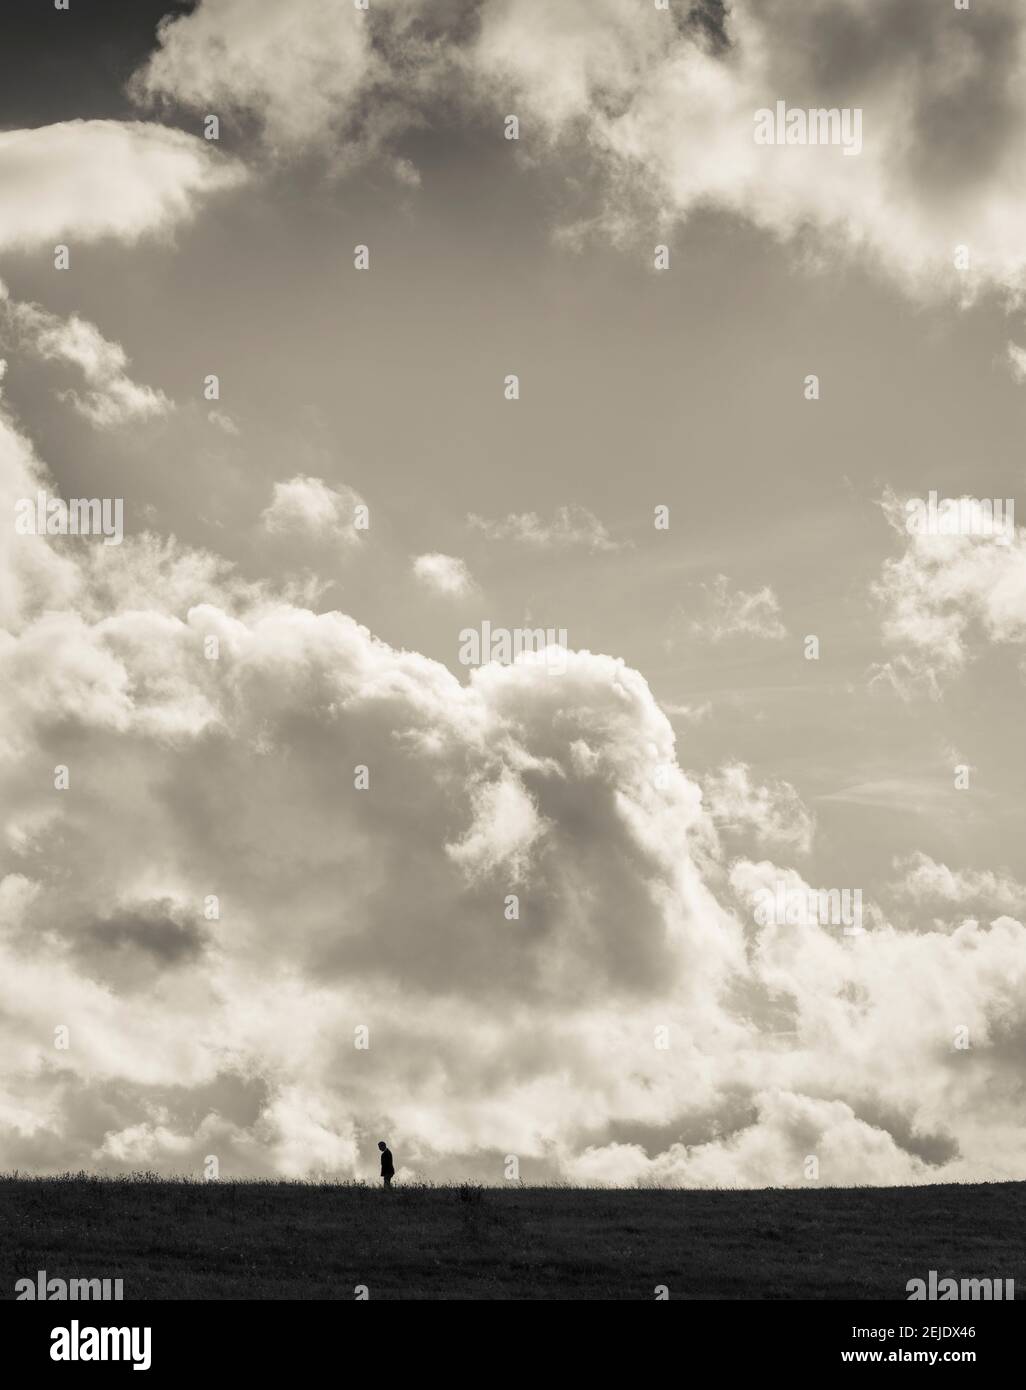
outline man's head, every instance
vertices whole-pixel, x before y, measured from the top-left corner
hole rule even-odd
[[[386,1141],[378,1141],[378,1146],[379,1150],[384,1151],[386,1148]]]

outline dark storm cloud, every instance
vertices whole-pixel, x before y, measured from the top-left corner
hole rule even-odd
[[[203,935],[197,923],[189,921],[177,921],[170,913],[171,904],[166,901],[138,905],[84,927],[83,934],[102,952],[138,952],[151,957],[157,963],[172,967],[198,958],[203,946]]]
[[[104,918],[85,923],[72,936],[74,954],[84,973],[116,990],[141,988],[152,985],[160,976],[198,963],[206,946],[205,934],[199,923],[177,911],[168,899],[127,906]]]
[[[686,13],[674,8],[673,13],[680,31],[686,35],[701,34],[715,52],[721,52],[730,46],[730,40],[728,27],[729,7],[727,0],[699,0]]]

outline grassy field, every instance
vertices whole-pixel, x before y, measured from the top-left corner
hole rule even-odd
[[[50,1278],[121,1277],[127,1299],[353,1299],[356,1286],[367,1285],[370,1299],[653,1299],[656,1285],[667,1285],[671,1299],[904,1299],[908,1279],[929,1276],[1012,1278],[1026,1292],[1026,1183],[886,1189],[710,1191],[399,1186],[389,1193],[361,1185],[161,1181],[144,1177],[111,1180],[79,1175],[52,1179],[0,1178],[0,1297],[13,1298],[15,1281],[45,1269]]]

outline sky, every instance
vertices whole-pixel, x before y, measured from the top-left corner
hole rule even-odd
[[[1022,471],[1026,20],[1016,4],[925,0],[667,0],[368,0],[202,0],[196,5],[9,4],[0,26],[0,810],[0,1164],[7,1169],[170,1172],[374,1178],[379,1137],[389,1139],[400,1179],[725,1186],[886,1184],[1023,1178],[1026,870],[1021,842],[1026,535],[986,535],[913,533],[907,503],[926,497],[1019,500]],[[777,106],[861,111],[861,146],[758,143],[755,116]],[[17,518],[39,497],[121,499],[124,536],[28,534]],[[859,890],[863,926],[759,919],[760,893]],[[466,630],[550,629],[560,645],[544,659],[461,661]]]

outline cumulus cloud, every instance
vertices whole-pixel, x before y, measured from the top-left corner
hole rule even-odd
[[[130,243],[145,235],[165,233],[192,216],[200,198],[235,186],[245,178],[243,167],[212,150],[209,144],[182,131],[151,123],[98,120],[77,120],[32,129],[0,131],[0,248],[27,249],[53,245],[65,238],[80,244],[111,236]]]
[[[905,543],[901,555],[887,560],[872,590],[882,610],[882,637],[895,651],[893,658],[872,668],[871,684],[888,686],[906,699],[923,690],[937,699],[946,681],[960,673],[971,660],[975,648],[985,642],[1020,646],[1026,638],[1026,537],[1021,528],[1013,528],[1010,541],[985,533],[982,499],[963,499],[967,524],[961,534],[931,534],[926,530],[909,530],[906,504],[889,491],[882,503],[888,522]]]
[[[667,712],[695,724],[709,706],[658,706],[643,675],[612,654],[568,652],[557,673],[529,661],[462,672],[379,639],[350,614],[311,611],[318,582],[248,583],[221,557],[145,532],[113,548],[14,533],[13,504],[54,481],[8,415],[0,418],[0,777],[5,788],[0,826],[0,1167],[197,1170],[213,1151],[226,1174],[363,1175],[378,1133],[399,1133],[403,1173],[498,1179],[512,1151],[528,1180],[754,1186],[804,1182],[810,1154],[827,1184],[1024,1178],[1021,1060],[1026,1039],[1025,890],[1004,871],[949,868],[921,854],[898,863],[898,925],[869,904],[861,937],[815,921],[757,922],[752,905],[773,884],[812,891],[796,869],[736,855],[738,835],[758,847],[804,855],[815,827],[794,786],[732,761],[699,783],[682,768]],[[706,3],[663,11],[615,0],[374,1],[368,12],[306,0],[283,6],[206,0],[161,25],[159,48],[133,85],[137,97],[252,122],[272,157],[385,158],[406,189],[420,177],[393,142],[443,105],[479,130],[500,111],[521,113],[521,168],[542,158],[607,196],[567,237],[670,228],[700,208],[746,219],[817,265],[852,255],[922,296],[1022,290],[1023,18],[1014,12],[961,15],[915,0]],[[246,173],[205,141],[156,124],[89,121],[0,133],[0,248],[164,234]],[[970,537],[909,537],[876,586],[893,655],[879,679],[940,688],[982,641],[1023,642],[1022,539],[1004,547]],[[97,425],[160,413],[167,398],[132,381],[123,349],[86,321],[8,302],[4,310],[39,355],[84,375],[70,402]],[[260,526],[286,543],[355,546],[357,493],[300,473],[275,485]],[[753,113],[778,99],[864,106],[862,153],[755,146]],[[618,550],[605,524],[584,506],[468,520],[484,537],[529,549]],[[786,636],[773,589],[738,590],[720,575],[696,630],[713,639]],[[834,793],[854,805],[917,805],[934,795],[928,780],[894,777]],[[456,594],[471,583],[462,560],[431,553],[412,560],[420,582]],[[211,427],[237,434],[235,420],[211,410]]]
[[[525,876],[530,859],[530,851],[546,828],[535,803],[518,777],[506,772],[497,780],[484,781],[470,791],[474,820],[459,842],[446,845],[446,853],[474,879],[493,872],[501,866],[508,872],[510,883],[519,883]]]
[[[578,504],[558,507],[552,520],[546,522],[536,512],[511,513],[502,519],[487,519],[472,513],[468,515],[468,525],[484,533],[489,540],[512,540],[538,548],[557,548],[581,546],[594,550],[607,551],[621,548],[611,538],[604,524],[586,508]]]
[[[674,222],[710,206],[743,217],[776,237],[795,241],[811,264],[826,254],[854,256],[897,279],[911,294],[968,298],[981,286],[998,286],[1014,299],[1022,292],[1025,260],[1015,228],[1022,216],[1021,173],[1026,157],[1023,18],[1009,10],[993,11],[970,24],[952,7],[940,12],[929,0],[885,0],[868,11],[856,0],[816,0],[797,8],[786,0],[736,0],[715,24],[678,23],[676,15],[605,0],[572,0],[556,9],[538,0],[510,0],[483,5],[470,63],[481,84],[511,97],[526,129],[556,147],[588,147],[606,175],[611,200],[593,221],[599,231],[632,231],[640,208]],[[790,107],[861,108],[865,141],[858,157],[844,157],[838,146],[768,147],[754,141],[754,115],[782,99]],[[969,268],[955,271],[956,247],[969,245]]]
[[[189,14],[165,17],[158,29],[158,48],[134,78],[130,89],[140,103],[161,102],[255,120],[268,152],[284,160],[314,149],[349,165],[375,155],[389,159],[399,182],[415,185],[420,177],[408,160],[385,152],[392,138],[418,122],[418,93],[436,85],[435,66],[445,66],[444,45],[425,31],[424,20],[432,13],[427,5],[378,0],[367,10],[322,4],[319,0],[295,0],[287,6],[247,4],[245,0],[205,0]]]
[[[601,1185],[766,1187],[778,1184],[780,1172],[800,1173],[813,1157],[837,1185],[882,1185],[928,1181],[929,1165],[918,1155],[904,1151],[889,1132],[858,1117],[848,1104],[776,1090],[756,1095],[754,1121],[729,1138],[694,1145],[674,1144],[652,1157],[639,1145],[618,1144],[588,1149],[567,1162],[568,1173],[576,1182]]]
[[[1009,874],[986,869],[953,870],[920,851],[896,862],[895,867],[902,871],[901,877],[893,886],[893,892],[915,904],[935,908],[959,909],[966,916],[970,908],[983,908],[1022,915],[1026,910],[1026,887]]]
[[[17,344],[33,352],[46,361],[56,361],[77,367],[81,372],[89,388],[83,395],[73,388],[60,392],[61,398],[69,401],[77,412],[99,429],[166,414],[173,404],[163,392],[135,383],[127,374],[128,357],[121,345],[107,340],[94,324],[75,315],[64,320],[36,304],[12,301],[4,284],[0,280],[0,333],[13,334]]]
[[[752,833],[759,845],[783,847],[805,855],[811,848],[815,820],[804,805],[798,791],[789,783],[779,779],[760,785],[753,782],[749,765],[742,763],[727,764],[702,782],[705,801],[716,823],[722,830]]]
[[[464,682],[436,660],[386,644],[342,612],[314,613],[211,556],[144,533],[115,549],[20,535],[1,527],[0,739],[5,870],[0,880],[0,1165],[41,1171],[89,1166],[199,1172],[205,1154],[218,1153],[223,1174],[362,1175],[379,1133],[402,1134],[405,1172],[500,1178],[505,1154],[518,1153],[525,1178],[711,1184],[803,1183],[806,1155],[818,1154],[822,1182],[893,1182],[1024,1176],[1018,1069],[1026,1033],[1026,928],[1007,917],[936,931],[899,931],[876,917],[857,939],[828,926],[755,924],[749,899],[783,872],[770,863],[729,862],[698,785],[679,766],[674,734],[642,675],[611,655],[569,651],[557,677],[531,661],[475,668]],[[51,480],[29,442],[0,414],[0,505]],[[56,791],[50,769],[68,767],[70,787]],[[950,1039],[964,1025],[973,1049],[958,1052]]]
[[[469,593],[474,586],[472,578],[464,560],[436,552],[432,552],[415,557],[412,565],[413,573],[427,588],[444,595],[459,595]]]
[[[304,475],[297,475],[286,482],[275,483],[271,502],[261,514],[262,527],[270,534],[304,536],[315,539],[339,541],[346,545],[357,545],[361,537],[357,524],[357,508],[363,505],[358,494],[349,487],[332,488],[320,478]]]
[[[370,48],[368,22],[354,6],[342,11],[314,0],[300,0],[288,7],[247,5],[244,0],[206,0],[189,15],[166,17],[158,29],[158,48],[135,80],[138,95],[165,95],[184,105],[207,108],[259,109],[268,140],[280,146],[293,147],[316,133],[335,128],[359,97],[361,84],[376,62]]]
[[[732,589],[727,575],[719,575],[711,584],[702,586],[708,595],[709,612],[702,618],[691,621],[692,630],[714,642],[738,635],[776,640],[786,636],[787,630],[780,617],[779,601],[769,585],[753,591]]]
[[[803,1093],[843,1100],[864,1120],[887,1129],[905,1151],[902,1181],[917,1181],[908,1154],[929,1159],[932,1171],[953,1174],[974,1166],[990,1175],[1005,1160],[988,1154],[961,1123],[952,1124],[950,1106],[968,1104],[996,1138],[1003,1128],[990,1101],[977,1089],[987,1069],[982,1056],[1008,1056],[1022,1030],[1012,998],[1016,983],[998,978],[1008,968],[1017,982],[1021,969],[1010,953],[1021,948],[1026,932],[1021,922],[999,916],[987,926],[968,919],[952,930],[898,931],[874,912],[863,915],[871,930],[848,937],[837,927],[780,923],[753,929],[752,959],[763,983],[789,1005],[781,1027]],[[751,907],[759,890],[769,888],[782,876],[789,887],[808,888],[798,876],[767,863],[734,865],[730,881]],[[810,1071],[822,1075],[817,1040],[828,1036],[858,1074],[858,1080],[831,1093],[811,1082]],[[908,1068],[902,1078],[895,1074],[895,1056]],[[912,1090],[919,1092],[917,1102],[908,1105]]]
[[[1026,121],[1024,18],[1012,6],[969,15],[927,0],[881,0],[869,10],[858,0],[739,0],[659,10],[619,0],[482,0],[472,5],[380,0],[363,12],[299,0],[288,6],[250,6],[243,0],[203,0],[191,13],[163,21],[158,48],[132,84],[137,98],[240,113],[256,122],[269,149],[283,158],[308,149],[329,150],[336,160],[384,157],[405,183],[417,178],[407,159],[392,152],[397,139],[445,105],[476,125],[512,110],[520,115],[525,158],[560,157],[594,167],[606,195],[592,212],[560,231],[571,240],[590,231],[625,239],[641,226],[671,226],[709,208],[737,217],[794,246],[808,267],[856,257],[918,297],[941,296],[964,302],[992,286],[1015,302],[1022,294],[1026,261],[1020,238]],[[781,100],[791,107],[862,110],[865,136],[857,157],[845,157],[837,145],[757,145],[754,115]]]

